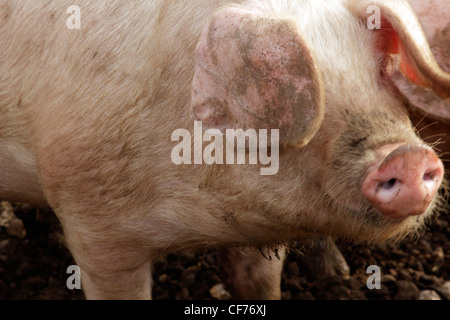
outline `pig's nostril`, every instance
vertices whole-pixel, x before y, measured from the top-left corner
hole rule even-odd
[[[434,172],[428,172],[424,174],[423,179],[425,181],[434,181],[436,177],[436,173]]]
[[[398,180],[394,178],[386,182],[381,182],[379,185],[379,189],[388,190],[390,190],[397,184]]]

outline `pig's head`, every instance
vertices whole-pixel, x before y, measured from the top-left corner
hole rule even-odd
[[[359,240],[383,240],[404,235],[422,224],[437,207],[438,192],[443,180],[443,164],[433,150],[417,137],[404,106],[385,70],[398,58],[398,67],[412,82],[432,88],[440,96],[450,96],[450,76],[441,71],[435,61],[416,18],[408,4],[402,1],[381,1],[313,2],[307,2],[289,6],[284,2],[268,2],[223,8],[215,14],[201,36],[196,50],[197,62],[193,85],[191,111],[196,120],[201,120],[205,128],[276,129],[280,129],[280,171],[276,177],[257,177],[251,169],[246,172],[249,183],[245,185],[237,175],[229,175],[240,180],[234,187],[253,194],[255,206],[247,205],[253,212],[259,210],[285,227],[284,234],[291,239],[302,231]],[[367,7],[376,4],[381,12],[381,30],[370,30],[367,26]]]

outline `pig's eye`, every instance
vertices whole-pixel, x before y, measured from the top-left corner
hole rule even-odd
[[[380,67],[379,71],[380,77],[384,78],[384,77],[388,75],[387,67],[388,67],[386,63],[383,63]]]
[[[385,79],[388,75],[388,71],[387,71],[390,64],[391,63],[392,63],[391,59],[387,57],[383,57],[379,62],[379,74],[380,78]]]
[[[380,85],[381,84],[383,86],[390,86],[391,84],[391,78],[389,77],[388,66],[386,63],[381,64],[379,70],[379,75],[378,80]]]

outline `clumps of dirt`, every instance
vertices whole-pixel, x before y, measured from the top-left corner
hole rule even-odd
[[[350,279],[344,279],[339,276],[332,276],[320,279],[315,275],[295,257],[289,257],[286,266],[282,285],[283,299],[321,299],[330,300],[345,299],[394,300],[441,299],[446,300],[450,299],[450,215],[442,215],[434,220],[425,234],[414,242],[406,241],[394,246],[352,246],[347,243],[337,243],[350,268]],[[372,274],[367,272],[369,266],[378,266],[381,272],[381,289],[369,290],[367,283]]]
[[[13,209],[16,217],[22,220],[26,234],[24,238],[11,235],[5,227],[0,227],[0,299],[19,300],[33,299],[46,300],[56,300],[83,299],[84,297],[81,291],[67,290],[66,280],[71,275],[67,273],[67,269],[70,265],[74,265],[73,259],[61,239],[61,227],[56,217],[52,212],[33,208],[27,205],[14,205]]]
[[[281,285],[283,300],[337,300],[341,299],[374,300],[450,299],[450,215],[443,215],[435,220],[429,227],[429,231],[415,242],[406,241],[394,246],[355,246],[338,242],[338,246],[343,254],[350,268],[350,276],[347,280],[337,275],[325,277],[309,272],[300,254],[290,254],[287,259]],[[13,205],[14,216],[23,222],[24,237],[17,236],[23,234],[20,229],[11,234],[5,226],[0,226],[0,299],[34,299],[50,300],[84,299],[83,293],[79,290],[68,290],[66,283],[68,277],[67,268],[75,263],[61,240],[61,228],[54,214],[50,211],[39,210],[26,205]],[[153,297],[158,300],[189,299],[201,300],[230,298],[223,281],[219,250],[200,250],[196,253],[180,255],[170,254],[155,263],[153,269],[154,286]],[[377,265],[381,271],[381,290],[369,290],[366,283],[371,274],[367,274],[367,267]]]

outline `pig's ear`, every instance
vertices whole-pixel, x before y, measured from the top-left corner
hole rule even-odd
[[[446,72],[450,72],[450,26],[449,21],[450,5],[450,1],[434,1],[410,0],[409,2],[417,15],[423,29],[430,45],[432,51],[440,67]],[[420,121],[425,116],[430,117],[430,122],[437,120],[443,123],[450,124],[450,99],[445,100],[436,95],[433,91],[418,86],[405,79],[400,72],[394,70],[390,74],[391,78],[406,100],[407,104],[411,109],[413,117],[418,116]]]
[[[311,51],[301,36],[297,26],[293,21],[271,18],[238,8],[226,8],[216,13],[201,35],[196,51],[196,67],[192,87],[191,112],[196,120],[203,121],[203,128],[228,129],[280,129],[280,144],[298,147],[306,145],[315,135],[324,120],[324,96],[321,76]]]
[[[443,98],[450,98],[450,75],[444,72],[437,63],[431,51],[425,35],[415,14],[406,0],[348,0],[347,5],[351,11],[362,19],[366,21],[374,12],[370,10],[369,6],[375,6],[379,8],[381,13],[381,29],[373,31],[379,33],[379,48],[383,50],[388,54],[398,54],[400,57],[400,68],[405,77],[416,84],[430,88]]]

